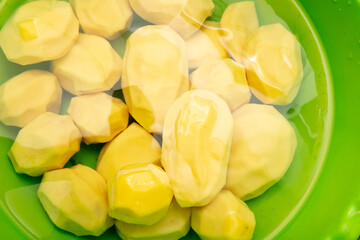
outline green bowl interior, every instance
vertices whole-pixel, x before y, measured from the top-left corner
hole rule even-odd
[[[332,82],[323,48],[313,25],[297,2],[293,1],[271,0],[255,0],[257,10],[261,25],[280,22],[296,35],[302,46],[302,50],[304,69],[304,80],[298,96],[291,105],[277,108],[290,122],[296,130],[298,141],[298,147],[292,164],[283,179],[259,197],[246,202],[255,214],[257,223],[254,239],[270,239],[278,237],[304,205],[318,178],[323,166],[331,135],[333,108]],[[2,183],[0,187],[0,207],[13,226],[19,230],[22,235],[35,239],[76,239],[77,237],[55,227],[43,209],[36,195],[36,191],[42,178],[33,178],[15,173],[7,154],[19,129],[5,126],[0,123],[0,178]],[[0,83],[28,69],[49,69],[49,63],[45,63],[24,67],[8,62],[0,50]],[[82,143],[81,150],[68,162],[67,167],[80,163],[95,168],[98,154],[102,146],[101,144],[88,146]],[[122,55],[127,38],[133,30],[148,23],[135,16],[131,30],[118,39],[112,42],[113,47]],[[0,27],[17,7],[25,1],[7,1],[3,0],[0,4]],[[214,0],[216,8],[211,20],[219,21],[221,16],[227,5],[237,0]],[[62,112],[64,114],[72,96],[68,93],[64,93]],[[104,234],[102,239],[117,239],[114,227]],[[121,90],[115,88],[109,93],[122,98]],[[185,239],[198,239],[195,233],[191,231]],[[258,102],[254,97],[251,102]],[[84,237],[90,239],[94,237]]]

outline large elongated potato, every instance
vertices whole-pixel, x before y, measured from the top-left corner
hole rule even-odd
[[[68,52],[74,43],[79,33],[79,23],[69,3],[62,1],[32,1],[21,6],[8,21],[3,27],[0,32],[0,46],[4,52],[8,60],[23,65],[27,65],[60,58]]]
[[[58,113],[60,109],[62,97],[62,90],[56,77],[49,72],[38,70],[29,70],[12,78],[0,86],[0,121],[7,125],[23,127],[41,114],[50,111],[56,113]]]
[[[170,26],[176,31],[185,39],[189,38],[192,34],[198,30],[207,17],[208,17],[213,13],[214,7],[212,0],[174,0],[170,1],[166,0],[155,0],[151,1],[145,0],[130,0],[130,4],[134,10],[139,16],[148,21],[155,24],[165,24]]]
[[[101,93],[91,94],[74,97],[71,101],[67,112],[73,119],[75,123],[79,128],[84,138],[85,144],[108,142],[125,129],[128,124],[129,115],[127,106],[119,99],[110,96],[102,92]]]
[[[246,62],[248,81],[252,91],[257,98],[266,104],[286,105],[292,102],[298,93],[303,77],[303,67],[301,55],[300,45],[295,36],[280,24],[273,24],[260,27],[248,40],[246,47]]]
[[[73,6],[81,26],[85,33],[90,34],[98,35],[102,37],[106,38],[110,40],[114,39],[124,32],[129,29],[132,21],[133,12],[129,4],[128,0],[70,0],[70,2]]]
[[[251,240],[253,235],[254,229],[256,224],[254,214],[243,201],[234,196],[230,191],[222,190],[214,200],[213,202],[206,206],[192,209],[191,225],[195,232],[198,233],[202,240]]]
[[[234,121],[234,134],[230,157],[226,187],[241,199],[246,200],[259,196],[279,180],[282,178],[292,161],[297,143],[295,131],[289,123],[274,107],[266,105],[248,104],[241,107],[233,113]]]
[[[259,25],[256,11],[254,1],[244,1],[242,2],[234,3],[228,6],[224,12],[221,19],[221,28],[223,28],[224,38],[229,51],[231,55],[237,62],[242,63],[243,61],[244,55],[243,53],[247,40],[252,33],[256,31]]]
[[[122,81],[123,92],[131,114],[140,125],[150,132],[162,132],[164,119],[167,112],[172,103],[183,93],[189,89],[188,72],[188,67],[186,53],[186,47],[183,39],[173,30],[167,26],[158,26],[153,25],[143,27],[139,29],[131,35],[127,42],[126,50],[124,60],[124,71]]]
[[[190,228],[190,222],[191,208],[181,208],[174,199],[173,200],[165,217],[158,222],[153,225],[144,225],[128,224],[124,222],[120,221],[116,221],[115,223],[117,231],[120,237],[124,240],[177,240],[181,238],[187,234]]]
[[[249,102],[251,97],[250,89],[249,88],[246,77],[245,68],[240,64],[235,62],[228,58],[227,59],[219,60],[206,63],[202,65],[196,70],[192,73],[190,77],[191,83],[191,89],[205,89],[210,91],[216,94],[222,98],[226,101],[231,111],[235,110],[242,105]]]
[[[112,47],[109,42],[105,39],[96,35],[80,34],[76,42],[70,51],[63,57],[52,62],[52,71],[58,78],[63,88],[73,94],[78,95],[94,93],[110,90],[120,79],[122,71],[122,59]]]
[[[152,225],[161,220],[166,214],[173,198],[173,193],[168,176],[160,167],[150,164],[148,166],[132,168],[119,171],[108,183],[109,211],[109,215],[114,218],[121,221],[132,224]]]
[[[169,110],[165,120],[165,125],[163,135],[163,141],[162,164],[168,175],[172,184],[175,196],[177,201],[181,207],[202,206],[208,204],[224,186],[226,181],[226,175],[233,131],[233,120],[229,109],[225,101],[216,95],[206,90],[193,90],[182,95],[172,106]]]
[[[67,162],[80,148],[81,136],[80,132],[72,120],[70,116],[61,116],[50,112],[46,112],[37,117],[20,131],[8,154],[17,173],[24,173],[33,176],[38,176],[48,171],[62,168]]]
[[[132,165],[147,164],[154,164],[159,165],[161,156],[161,148],[159,144],[153,136],[143,128],[136,123],[132,123],[128,128],[117,136],[103,147],[100,153],[97,164],[97,171],[103,176],[106,181],[108,181],[118,173],[119,171]]]
[[[218,22],[206,21],[199,31],[194,34],[188,39],[186,41],[188,58],[189,64],[189,68],[197,68],[206,63],[210,61],[221,59],[229,56],[223,44],[222,39],[222,31]]]
[[[107,188],[106,183],[102,177],[95,171],[87,166],[78,165],[71,168],[66,168],[45,173],[38,191],[38,196],[44,208],[55,225],[62,229],[70,232],[78,236],[90,235],[99,236],[115,223],[108,215],[108,209]]]

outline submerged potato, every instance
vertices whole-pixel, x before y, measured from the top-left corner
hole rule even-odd
[[[141,17],[147,21],[156,24],[163,24],[168,25],[176,31],[185,39],[189,38],[192,34],[198,30],[207,17],[208,17],[213,13],[214,9],[214,5],[212,0],[174,0],[170,1],[166,0],[155,0],[151,1],[145,0],[130,0],[130,3],[134,11]]]
[[[24,173],[33,176],[38,176],[48,171],[62,168],[67,162],[80,148],[81,136],[80,132],[72,120],[71,117],[58,115],[50,112],[47,112],[42,114],[20,130],[8,154],[17,173]]]
[[[38,196],[43,206],[50,218],[57,227],[70,232],[78,236],[90,235],[99,236],[106,230],[113,225],[114,221],[108,216],[108,212],[107,191],[106,184],[102,177],[95,171],[87,166],[79,165],[70,168],[66,168],[45,173],[38,191]]]
[[[161,220],[165,216],[167,212],[173,197],[173,193],[168,176],[166,174],[160,167],[150,164],[145,167],[137,167],[119,171],[116,176],[111,179],[108,183],[109,208],[109,215],[114,218],[121,221],[132,224],[152,225]]]
[[[222,40],[222,31],[218,22],[206,21],[199,31],[194,34],[188,39],[186,40],[188,60],[189,64],[189,68],[197,68],[206,63],[210,61],[221,59],[229,56],[226,50],[223,45]]]
[[[83,135],[85,143],[89,144],[94,143],[101,143],[108,142],[127,127],[128,123],[129,115],[127,106],[119,99],[112,97],[102,92],[100,93],[79,96],[72,98],[67,112],[71,116]]]
[[[229,109],[225,101],[224,101],[216,95],[206,90],[193,90],[182,95],[172,106],[169,110],[165,120],[165,125],[163,135],[163,149],[161,162],[170,179],[176,199],[181,207],[203,206],[209,203],[223,187],[226,181],[226,175],[233,131],[233,120]]]
[[[122,71],[122,60],[121,58],[106,39],[98,36],[85,34],[80,34],[76,42],[72,48],[64,57],[52,62],[52,71],[58,78],[63,88],[73,94],[78,95],[94,93],[110,90],[120,79]]]
[[[183,93],[189,89],[188,72],[188,67],[186,55],[186,47],[183,39],[173,30],[167,26],[159,26],[151,25],[140,28],[130,36],[127,42],[124,60],[124,71],[122,81],[124,96],[130,112],[137,122],[150,132],[162,133],[164,118],[169,108],[176,99]]]
[[[85,33],[90,34],[98,35],[102,37],[106,38],[110,40],[114,39],[124,32],[126,32],[130,27],[132,20],[133,12],[129,4],[128,0],[70,0],[70,2],[73,6],[81,26]]]
[[[161,156],[161,148],[159,144],[153,136],[143,128],[136,123],[132,123],[131,125],[103,147],[100,153],[97,164],[97,171],[103,176],[106,181],[108,181],[118,173],[119,171],[132,165],[147,164],[154,164],[159,165]]]
[[[194,231],[199,235],[202,240],[251,240],[252,238],[256,222],[253,212],[248,207],[245,203],[232,194],[230,191],[222,190],[214,200],[207,206],[192,209],[191,225]]]
[[[60,109],[62,97],[62,90],[56,77],[49,72],[38,70],[28,70],[12,78],[0,86],[0,121],[7,125],[12,126],[23,127],[41,114],[50,111],[56,113],[58,113]]]
[[[115,223],[118,234],[123,240],[177,240],[185,236],[188,232],[190,228],[190,222],[191,208],[182,208],[173,200],[166,215],[158,222],[150,226],[144,225],[128,224],[121,221],[116,221]]]
[[[231,111],[235,110],[242,105],[249,102],[251,97],[250,89],[249,88],[246,77],[245,68],[241,65],[228,58],[226,59],[218,60],[203,64],[196,70],[192,73],[190,77],[191,85],[191,89],[205,89],[210,91],[216,94],[220,97],[224,99],[227,103]]]
[[[32,64],[57,59],[62,57],[69,51],[79,34],[79,23],[69,3],[62,1],[34,1],[22,5],[12,16],[3,27],[0,32],[0,45],[6,56],[9,61],[23,65]]]
[[[303,77],[303,67],[302,63],[300,45],[295,36],[286,29],[280,24],[271,24],[259,28],[248,40],[246,48],[246,62],[248,81],[252,91],[257,98],[266,104],[286,105],[292,102],[298,93]]]
[[[244,54],[243,52],[248,38],[259,26],[255,5],[254,1],[244,1],[242,2],[234,3],[228,6],[222,16],[221,21],[221,28],[223,28],[224,37],[228,50],[230,54],[237,62],[241,63],[243,62]]]
[[[230,157],[226,187],[241,199],[246,200],[259,196],[279,180],[282,178],[292,161],[295,151],[297,143],[296,135],[294,130],[287,120],[272,106],[255,104],[248,104],[241,107],[233,113],[234,123],[234,134]]]

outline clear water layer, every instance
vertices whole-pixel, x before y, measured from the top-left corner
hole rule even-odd
[[[298,141],[298,147],[292,164],[283,179],[259,197],[246,202],[255,214],[257,222],[254,239],[279,239],[294,219],[301,209],[312,189],[323,166],[331,132],[333,108],[332,103],[332,86],[327,64],[322,48],[315,30],[306,15],[296,1],[266,0],[255,0],[258,15],[261,25],[273,23],[281,23],[295,34],[302,46],[302,59],[304,67],[304,79],[298,95],[293,103],[287,106],[277,108],[290,122],[296,130]],[[15,173],[7,154],[19,129],[14,127],[8,127],[0,124],[0,196],[0,206],[14,224],[28,237],[32,239],[76,239],[76,237],[55,227],[49,219],[36,196],[36,190],[42,178],[33,178]],[[45,63],[32,66],[23,67],[8,62],[0,50],[0,83],[4,82],[13,76],[28,69],[49,69],[49,64]],[[71,166],[79,163],[94,167],[102,144],[88,146],[82,143],[81,150],[69,162],[66,166]],[[111,43],[122,57],[126,40],[133,31],[147,23],[136,16],[129,32]],[[238,1],[224,0],[214,0],[216,8],[211,20],[219,21],[221,16],[227,5]],[[65,113],[72,96],[65,92],[63,98],[62,113]],[[118,239],[113,227],[101,239]],[[109,94],[122,98],[119,84]],[[191,231],[185,239],[198,239],[195,233]],[[5,18],[9,11],[8,9],[0,18]],[[251,102],[259,102],[253,96]],[[6,0],[1,3],[6,5]],[[9,9],[13,8],[8,4]]]

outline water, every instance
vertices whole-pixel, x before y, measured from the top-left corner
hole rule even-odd
[[[298,95],[294,102],[288,106],[276,107],[290,122],[295,128],[298,139],[298,147],[292,164],[284,178],[261,196],[246,203],[254,211],[257,222],[254,239],[275,239],[280,237],[283,231],[296,216],[306,200],[315,183],[323,165],[324,158],[331,133],[332,113],[332,95],[331,84],[326,61],[321,45],[311,24],[295,1],[269,0],[255,0],[260,25],[275,23],[281,23],[296,35],[302,46],[302,60],[304,68],[304,79]],[[7,156],[8,151],[18,132],[18,128],[0,125],[0,181],[5,184],[0,184],[0,206],[5,211],[9,218],[24,234],[32,239],[78,239],[72,235],[56,228],[51,222],[43,210],[36,196],[36,191],[41,178],[33,178],[15,173]],[[81,151],[74,156],[67,165],[68,167],[80,163],[95,168],[98,154],[104,144],[90,145],[81,144]],[[2,52],[0,50],[0,83],[21,72],[31,68],[48,69],[49,63],[38,64],[34,66],[21,67],[6,61]],[[147,23],[135,16],[130,32],[111,42],[114,48],[123,56],[125,43],[131,32]],[[214,0],[216,8],[211,20],[218,21],[227,5],[237,0]],[[71,99],[72,95],[64,92],[62,112],[64,114]],[[113,228],[104,235],[102,239],[118,239]],[[116,85],[109,94],[122,98],[120,86]],[[195,234],[191,231],[186,239],[198,239]],[[259,102],[254,96],[250,102]],[[161,143],[161,137],[156,137]],[[352,59],[351,52],[348,59]],[[335,4],[337,0],[332,0]]]

